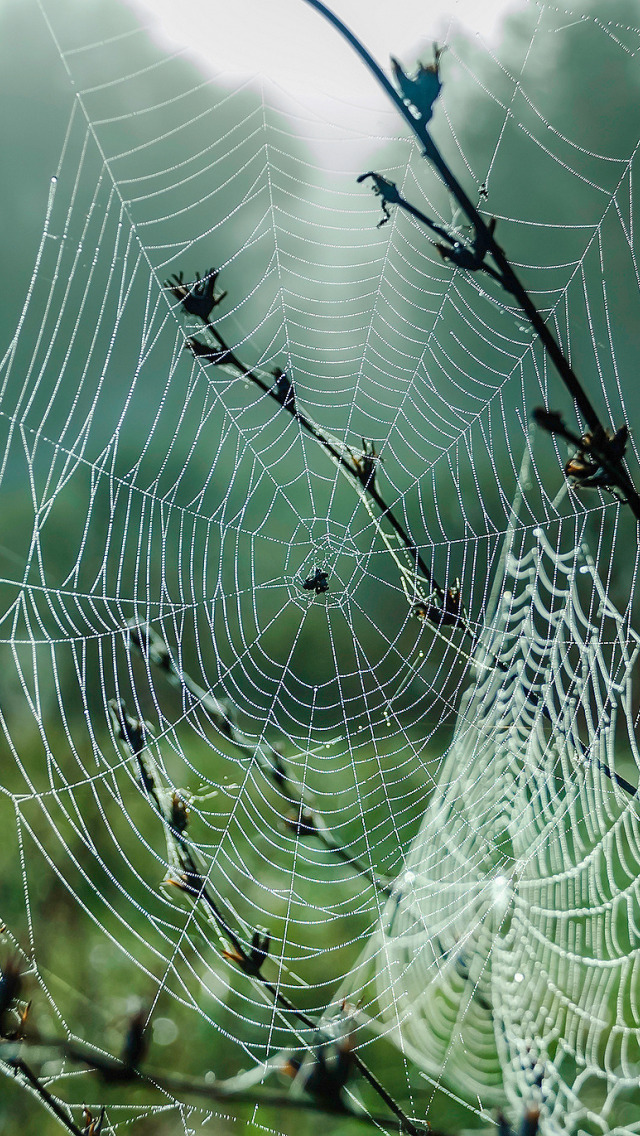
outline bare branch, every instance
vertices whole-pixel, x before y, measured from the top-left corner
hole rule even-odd
[[[52,1095],[26,1062],[19,1057],[14,1060],[3,1058],[13,1069],[16,1074],[24,1078],[33,1092],[48,1110],[52,1112],[65,1128],[75,1136],[84,1136],[83,1132],[73,1121],[66,1111]],[[0,1042],[0,1054],[4,1046]]]
[[[180,1099],[195,1097],[215,1102],[229,1102],[341,1116],[375,1127],[426,1136],[426,1129],[410,1120],[410,1128],[399,1127],[398,1119],[362,1110],[345,1101],[338,1108],[323,1097],[299,1096],[259,1088],[266,1072],[264,1066],[258,1066],[248,1074],[214,1081],[176,1075],[155,1067],[132,1068],[114,1056],[103,1054],[85,1043],[35,1035],[22,1040],[21,1047],[29,1050],[32,1060],[43,1064],[61,1056],[66,1060],[95,1072],[108,1084],[143,1084]],[[59,1103],[44,1087],[38,1078],[19,1056],[15,1043],[0,1042],[0,1061],[19,1070],[28,1080],[30,1085],[74,1136],[86,1136],[86,1130],[80,1130],[67,1115]],[[446,1136],[431,1127],[430,1136]],[[277,1069],[273,1062],[267,1072]]]
[[[491,254],[497,269],[495,277],[516,300],[532,325],[593,436],[605,436],[606,430],[580,381],[555,338],[520,281],[501,247],[495,240],[491,224],[486,223],[443,158],[429,133],[427,126],[431,116],[431,107],[440,90],[440,84],[431,84],[428,107],[421,106],[407,94],[406,84],[401,84],[399,93],[364,46],[343,22],[320,0],[304,0],[336,28],[357,53],[393,102],[423,147],[425,155],[431,162],[473,227],[476,248],[481,247],[484,255]],[[620,492],[620,499],[628,503],[636,519],[640,520],[640,496],[620,458],[611,462],[608,474],[614,476],[612,483]],[[428,69],[421,68],[417,76],[408,82],[420,85],[421,73]],[[456,262],[456,257],[448,254],[446,258]]]
[[[360,875],[369,880],[377,890],[386,895],[392,893],[392,883],[342,846],[335,838],[321,815],[306,803],[304,786],[287,769],[279,752],[265,740],[258,744],[240,730],[235,721],[235,708],[226,700],[219,700],[180,668],[164,641],[149,625],[133,625],[129,625],[129,643],[146,659],[160,669],[169,683],[178,690],[189,693],[204,709],[218,730],[240,751],[253,759],[293,811],[284,819],[289,828],[301,837],[315,836],[329,850]]]
[[[214,899],[206,881],[198,868],[182,827],[173,823],[173,819],[165,810],[160,792],[146,757],[145,724],[129,715],[122,701],[112,700],[109,705],[116,734],[127,746],[137,762],[143,787],[164,825],[167,838],[174,846],[180,871],[178,879],[169,880],[194,901],[203,905],[219,932],[229,940],[231,950],[223,946],[222,955],[237,963],[241,970],[260,985],[270,996],[276,1009],[286,1022],[296,1021],[316,1035],[321,1027],[307,1014],[297,1008],[281,990],[279,985],[268,980],[263,974],[262,965],[266,958],[263,939],[253,932],[250,945],[245,947],[238,932],[233,928]],[[411,1136],[423,1136],[422,1131],[414,1124],[357,1053],[352,1052],[352,1063],[400,1122],[401,1130]]]

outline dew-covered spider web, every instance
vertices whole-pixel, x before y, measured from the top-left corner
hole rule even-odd
[[[435,223],[465,241],[464,219],[397,114],[343,43],[302,0],[237,2],[236,24],[223,5],[137,5],[42,3],[0,9],[17,49],[6,68],[13,87],[30,52],[36,103],[18,99],[24,119],[8,181],[9,201],[33,201],[17,239],[36,256],[9,269],[0,410],[3,531],[0,539],[2,964],[21,968],[21,993],[0,1024],[33,1077],[5,1062],[8,1117],[25,1131],[157,1134],[239,1131],[247,1123],[269,1132],[399,1130],[393,1114],[357,1068],[338,1086],[335,1061],[352,1047],[417,1127],[453,1131],[495,1125],[498,1108],[517,1126],[526,1107],[539,1108],[542,1133],[636,1133],[640,1128],[640,860],[636,581],[639,543],[631,511],[607,492],[566,486],[567,446],[532,426],[532,410],[544,404],[584,430],[522,312],[489,276],[451,268],[414,217],[382,204],[357,177],[378,170]],[[555,4],[526,0],[482,24],[442,7],[335,4],[381,60],[431,61],[438,42],[444,87],[434,109],[433,138],[495,232],[608,426],[630,425],[629,468],[637,481],[639,280],[635,238],[640,22],[635,3]],[[99,1068],[120,1055],[133,1020],[145,1033],[133,1075],[104,1077]],[[39,145],[43,118],[59,159],[44,170]],[[330,1094],[362,1119],[323,1115]],[[311,1083],[320,1059],[329,1061],[329,1091]]]

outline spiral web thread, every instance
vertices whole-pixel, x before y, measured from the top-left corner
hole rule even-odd
[[[272,930],[271,962],[280,990],[318,1019],[360,990],[373,1029],[357,1036],[364,1057],[382,1033],[402,1050],[398,1094],[443,1128],[448,1122],[431,1107],[434,1085],[488,1120],[495,1104],[541,1095],[548,1130],[637,1131],[632,1088],[637,1078],[637,804],[603,773],[618,768],[636,785],[631,669],[637,653],[630,617],[638,552],[624,513],[607,497],[556,497],[564,455],[528,433],[531,408],[547,399],[551,378],[526,326],[490,282],[450,271],[411,220],[396,214],[378,231],[379,209],[354,180],[373,161],[439,224],[456,224],[449,202],[389,108],[373,141],[366,111],[346,124],[339,101],[271,107],[269,85],[223,89],[153,48],[136,27],[111,40],[59,51],[77,91],[23,315],[2,364],[3,490],[11,513],[2,551],[4,823],[22,888],[5,933],[25,957],[40,1023],[114,1051],[122,1016],[145,999],[157,1046],[176,1044],[194,1074],[232,1072],[311,1039],[305,1030],[285,1026],[262,991],[220,957],[217,931],[162,880],[176,868],[131,756],[119,745],[108,708],[118,698],[149,725],[147,759],[165,800],[180,788],[191,797],[190,837],[208,884],[245,943],[259,924]],[[457,134],[457,105],[446,85],[438,108],[442,148],[459,155],[472,182],[488,182],[500,228],[560,339],[589,359],[612,423],[638,419],[624,399],[624,330],[639,315],[632,219],[635,148],[603,156],[564,134],[536,105],[535,62],[586,35],[613,67],[634,56],[640,29],[556,6],[529,5],[525,52],[504,68],[449,29],[449,64],[494,114],[490,144],[477,170]],[[443,587],[459,582],[480,649],[411,615],[403,549],[293,417],[226,366],[207,367],[184,350],[185,334],[203,334],[162,283],[172,272],[205,273],[214,263],[229,297],[213,313],[228,343],[268,383],[273,365],[288,369],[298,401],[350,461],[370,439],[381,457],[378,482]],[[314,840],[292,833],[265,764],[280,740],[285,760],[340,846],[395,884],[391,898]],[[509,147],[524,143],[539,171],[573,188],[577,223],[517,218]],[[150,1113],[190,1132],[221,1112],[150,1095],[109,1105],[107,1124],[131,1131]],[[75,1106],[102,1104],[103,1086],[62,1061],[47,1068],[49,1090]],[[151,626],[196,685],[190,690],[130,646],[129,627]],[[59,908],[87,952],[83,971],[46,920]],[[223,735],[207,699],[212,694],[233,706],[243,743]],[[522,454],[531,451],[531,471],[516,520],[511,510]],[[301,586],[318,568],[328,571],[329,590],[321,596]],[[415,1066],[426,1075],[427,1098],[417,1096]],[[452,746],[440,725],[456,720]]]

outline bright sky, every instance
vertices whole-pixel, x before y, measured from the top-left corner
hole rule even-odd
[[[312,91],[371,107],[374,95],[365,71],[334,29],[302,0],[126,0],[157,39],[168,47],[184,47],[205,72],[215,75],[218,81],[237,84],[238,76],[266,76],[293,98],[305,97]],[[389,54],[396,54],[405,64],[413,64],[419,52],[428,61],[431,42],[443,39],[452,22],[489,41],[496,41],[504,13],[525,7],[532,0],[328,0],[336,13],[356,32],[383,67],[388,65]]]

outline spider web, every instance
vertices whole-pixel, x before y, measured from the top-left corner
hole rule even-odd
[[[177,790],[190,804],[188,839],[212,894],[246,946],[259,926],[271,931],[269,974],[279,991],[319,1022],[359,998],[357,1048],[413,1116],[445,1129],[493,1120],[494,1107],[540,1101],[544,1131],[633,1132],[638,1130],[637,827],[637,779],[634,602],[638,542],[627,511],[609,497],[562,492],[564,452],[528,427],[535,405],[563,408],[563,396],[528,328],[492,282],[450,270],[412,219],[396,211],[382,228],[379,203],[354,181],[367,168],[380,170],[437,223],[462,233],[453,205],[391,109],[326,90],[293,95],[266,79],[198,75],[178,51],[163,52],[123,13],[97,37],[79,22],[72,35],[44,6],[37,17],[52,36],[74,96],[23,311],[2,363],[1,470],[7,521],[1,553],[4,875],[18,885],[6,894],[5,937],[21,955],[39,1029],[117,1053],[128,1016],[144,1006],[154,1064],[217,1079],[283,1062],[277,1055],[314,1044],[313,1031],[283,1020],[267,993],[221,954],[219,930],[174,886],[177,855],[109,709],[120,702],[145,725],[145,758],[165,809]],[[603,76],[628,97],[640,29],[619,8],[573,8],[529,2],[497,42],[471,40],[448,19],[423,36],[447,45],[433,135],[479,199],[585,384],[614,426],[637,421],[633,336],[639,313],[633,218],[636,145],[626,116],[596,102]],[[227,297],[214,309],[215,325],[245,365],[270,388],[280,366],[293,381],[296,403],[354,469],[364,442],[375,445],[377,484],[443,589],[459,582],[473,637],[417,619],[411,601],[426,592],[396,534],[299,421],[231,365],[208,366],[185,348],[185,336],[208,337],[164,282],[175,272],[189,282],[215,265]],[[107,1101],[107,1131],[204,1132],[224,1123],[234,1105],[185,1103],[178,1093],[123,1089]],[[105,1085],[64,1059],[46,1064],[46,1085],[80,1123],[83,1102],[99,1113]],[[297,830],[272,774],[277,758],[347,858]],[[252,1122],[286,1134],[300,1119],[261,1104]],[[349,1098],[376,1115],[380,1104],[353,1080]],[[327,573],[327,592],[303,587],[319,571]]]

